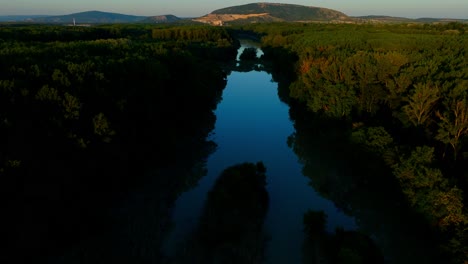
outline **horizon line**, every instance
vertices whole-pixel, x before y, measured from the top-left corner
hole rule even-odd
[[[140,15],[132,14],[117,12],[110,11],[94,10],[90,10],[86,11],[80,11],[71,13],[59,14],[33,14],[25,15],[23,14],[5,15],[0,14],[0,17],[9,17],[22,16],[20,17],[35,16],[47,17],[64,16],[78,14],[82,13],[97,12],[114,14],[130,16],[141,17],[152,17],[157,16],[172,15],[181,18],[195,18],[204,16],[205,15],[199,16],[179,16],[175,14],[171,13],[162,14],[154,15]],[[468,18],[446,17],[425,16],[412,18],[410,17],[390,15],[377,14],[357,15],[349,15],[341,11],[338,11],[343,13],[347,16],[356,18],[370,16],[383,17],[402,18],[414,20],[421,19],[443,19],[464,20],[468,20]],[[211,12],[207,14],[211,14]],[[321,8],[323,7],[318,7]],[[326,8],[329,9],[331,8]]]

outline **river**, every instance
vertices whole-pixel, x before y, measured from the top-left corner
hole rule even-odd
[[[217,118],[215,128],[210,138],[217,144],[217,149],[207,160],[207,175],[199,181],[196,187],[180,196],[176,203],[173,213],[173,219],[175,226],[168,243],[170,248],[176,247],[195,227],[208,192],[212,187],[216,179],[225,168],[243,162],[253,162],[262,161],[267,169],[267,188],[270,198],[269,212],[265,224],[266,233],[272,238],[267,243],[266,258],[266,263],[301,263],[301,249],[304,238],[303,229],[303,215],[308,210],[323,210],[328,216],[328,222],[327,231],[332,232],[337,227],[348,229],[356,229],[355,220],[338,209],[333,202],[322,197],[309,185],[309,179],[303,176],[301,171],[303,166],[287,143],[288,137],[294,133],[293,123],[289,117],[289,106],[279,100],[278,93],[278,84],[272,81],[272,76],[264,71],[252,71],[246,72],[232,71],[227,78],[227,85],[223,93],[222,99],[215,112]],[[239,50],[239,54],[247,47],[253,44],[244,43]]]

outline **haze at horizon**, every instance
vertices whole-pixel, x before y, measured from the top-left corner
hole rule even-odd
[[[31,0],[18,0],[12,1],[0,0],[0,15],[60,15],[93,10],[145,16],[172,14],[181,17],[196,17],[204,15],[221,8],[251,3],[262,2],[296,4],[301,5],[323,7],[337,10],[351,16],[376,15],[382,15],[397,16],[413,18],[426,17],[445,18],[455,18],[468,19],[468,1],[462,0],[448,0],[444,1],[430,0],[415,0],[411,1],[399,0],[390,1],[362,0],[348,1],[350,0],[319,0],[313,1],[297,0],[293,1],[283,0],[258,1],[246,0],[226,1],[204,0],[197,1],[189,0],[170,1],[168,0],[135,0],[131,2],[123,0],[116,0],[94,1],[90,0],[72,1],[46,0],[39,1]]]

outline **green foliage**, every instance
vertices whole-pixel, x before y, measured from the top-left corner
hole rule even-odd
[[[80,114],[81,103],[80,103],[79,99],[73,96],[68,93],[65,93],[64,96],[62,103],[64,111],[64,115],[65,119],[78,119]]]
[[[339,85],[326,84],[318,89],[312,91],[312,97],[307,103],[308,107],[313,111],[317,112],[322,111],[327,115],[337,118],[348,116],[350,115],[352,110],[356,103],[356,99],[354,91],[341,84]]]
[[[453,225],[460,225],[465,224],[468,219],[464,216],[463,207],[464,207],[463,200],[463,195],[461,190],[457,187],[453,187],[445,191],[439,192],[434,198],[432,211],[431,214],[437,219],[439,219],[439,225],[444,229]]]
[[[351,137],[351,141],[358,144],[363,145],[368,151],[375,152],[381,154],[388,150],[392,146],[393,140],[392,136],[382,127],[361,127],[352,132]]]
[[[448,108],[445,112],[437,114],[440,119],[438,132],[435,138],[443,143],[451,146],[453,150],[454,154],[454,158],[456,159],[461,139],[468,134],[468,105],[466,97],[462,98],[454,98],[450,98],[446,100],[446,104]]]
[[[14,81],[6,80],[0,80],[0,88],[3,93],[7,94],[12,92],[13,90],[14,85],[15,87]]]
[[[17,168],[21,166],[21,161],[19,160],[7,160],[5,163],[5,167],[10,168]]]
[[[52,75],[52,80],[58,84],[59,85],[66,86],[64,87],[69,87],[71,84],[67,76],[58,69],[55,69]]]
[[[277,23],[268,25],[251,25],[242,27],[263,35],[262,42],[265,58],[271,57],[278,64],[288,61],[290,67],[295,66],[295,73],[288,88],[292,101],[305,105],[312,112],[337,120],[345,120],[342,125],[351,131],[349,139],[357,149],[347,154],[363,153],[377,163],[381,161],[388,171],[376,172],[381,173],[392,171],[410,205],[429,220],[434,231],[442,234],[446,239],[441,244],[449,241],[454,245],[463,241],[459,234],[463,233],[465,220],[467,215],[463,199],[466,192],[466,157],[459,157],[459,153],[467,153],[468,115],[467,99],[468,67],[466,48],[468,44],[466,25],[454,24],[343,25],[331,24],[289,24]],[[295,54],[299,60],[291,61],[272,56],[276,52]],[[466,255],[452,246],[450,255],[455,259]],[[351,124],[361,124],[351,130]]]
[[[43,85],[38,91],[35,97],[37,100],[42,101],[56,102],[61,101],[61,97],[59,96],[58,91],[54,88],[49,87],[48,85]]]
[[[220,92],[225,83],[225,73],[214,63],[234,59],[237,44],[226,28],[201,26],[179,27],[161,27],[128,25],[73,28],[58,26],[19,26],[2,26],[0,33],[0,136],[0,154],[2,187],[15,197],[24,193],[29,199],[19,196],[18,201],[54,201],[31,206],[42,212],[63,212],[64,217],[54,216],[49,222],[65,222],[83,217],[72,213],[84,211],[83,215],[93,216],[110,203],[100,195],[111,196],[142,178],[145,170],[165,167],[202,163],[211,148],[205,139],[215,119],[212,112],[220,98]],[[274,24],[270,25],[246,25],[245,30],[252,30],[261,35],[265,58],[274,61],[273,70],[287,74],[295,70],[289,92],[291,97],[307,105],[311,110],[333,118],[347,120],[341,127],[348,128],[351,122],[367,124],[351,131],[351,140],[378,158],[398,150],[394,155],[393,172],[411,206],[427,218],[434,228],[440,232],[450,253],[462,260],[466,260],[467,217],[463,199],[466,194],[466,160],[456,154],[467,151],[466,136],[468,132],[467,97],[466,93],[468,78],[466,25],[344,25],[322,24]],[[51,225],[51,244],[81,236],[77,233],[63,235],[59,227]],[[182,190],[199,177],[172,179],[172,175],[161,181]],[[247,181],[233,172],[238,178],[233,185],[239,190],[251,190]],[[256,204],[251,202],[252,195],[233,200],[250,208]],[[442,144],[451,146],[456,160],[447,160]],[[339,254],[346,259],[356,259],[347,245]],[[83,204],[64,203],[68,208],[53,205],[78,198]],[[14,229],[15,236],[28,237],[27,230]],[[348,193],[349,185],[333,193]],[[263,176],[265,171],[256,165],[256,173]],[[326,127],[315,127],[322,133],[329,133]],[[339,150],[343,147],[324,142],[328,146]],[[218,195],[227,196],[229,192],[222,188]],[[40,189],[37,183],[37,175],[41,175]],[[6,204],[5,208],[14,208],[15,204]],[[405,127],[407,120],[415,127]],[[10,199],[2,199],[6,203],[14,202]]]
[[[429,190],[434,189],[434,186],[438,186],[443,183],[446,184],[442,177],[440,170],[431,168],[430,166],[433,161],[434,149],[426,146],[422,147],[417,147],[416,150],[411,153],[410,157],[406,157],[402,158],[399,165],[394,169],[397,176],[403,184],[408,187],[408,191],[412,191],[416,189],[426,188]],[[413,199],[411,194],[410,199],[414,205],[419,199]]]
[[[455,259],[454,263],[466,263],[466,262],[468,258],[468,223],[465,221],[464,225],[461,226],[461,228],[457,229],[456,233],[447,243],[442,246],[445,250],[447,252],[449,252],[455,256],[456,256]]]
[[[436,103],[439,99],[439,90],[437,86],[434,87],[430,85],[426,84],[416,84],[413,91],[411,95],[408,99],[408,104],[402,108],[405,113],[410,121],[416,126],[422,125],[427,122],[429,118],[430,118]]]
[[[106,233],[104,226],[113,221],[106,213],[111,207],[147,182],[155,183],[153,192],[164,196],[157,218],[160,224],[154,243],[156,252],[170,221],[165,218],[169,207],[182,191],[192,186],[204,173],[203,169],[191,174],[195,167],[202,168],[207,156],[215,146],[206,139],[215,122],[213,111],[220,98],[226,76],[217,63],[235,59],[237,44],[223,28],[200,27],[200,31],[206,31],[208,35],[185,40],[153,39],[151,35],[154,26],[137,25],[96,26],[91,28],[36,25],[2,25],[0,31],[0,139],[0,155],[1,193],[5,197],[18,197],[14,199],[1,199],[5,215],[9,215],[20,224],[5,225],[1,231],[7,238],[20,237],[30,250],[17,261],[26,263],[30,254],[41,255],[39,262],[44,262],[52,254],[62,254],[76,245],[76,236],[88,240],[90,234]],[[135,246],[118,245],[126,259],[121,263],[129,263],[136,260]],[[151,262],[158,262],[160,256],[155,253]],[[174,167],[175,173],[160,173]],[[20,249],[12,242],[13,253]],[[25,218],[40,218],[33,223]],[[122,242],[113,241],[109,248]],[[24,214],[15,214],[17,210],[24,210]],[[54,252],[43,256],[38,252]]]
[[[456,187],[450,187],[449,182],[442,175],[441,171],[432,167],[434,149],[425,146],[423,147],[418,147],[413,151],[409,157],[403,157],[398,165],[395,166],[394,172],[402,187],[403,191],[411,204],[427,217],[433,224],[445,229],[450,226],[458,226],[466,220],[463,214],[462,192]]]
[[[95,134],[104,138],[104,141],[110,141],[110,137],[114,135],[115,135],[115,131],[110,128],[110,123],[103,113],[100,113],[93,117],[94,132]]]
[[[201,41],[206,42],[221,43],[221,47],[227,44],[232,43],[233,39],[229,34],[224,28],[204,26],[195,26],[189,27],[170,27],[156,28],[152,30],[152,38],[154,39],[172,41],[186,41],[197,42]]]

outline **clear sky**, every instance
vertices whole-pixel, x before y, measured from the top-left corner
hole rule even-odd
[[[282,0],[278,1],[230,0],[226,1],[214,0],[72,0],[0,0],[0,15],[34,15],[32,14],[59,15],[68,14],[77,12],[95,10],[145,16],[171,14],[181,17],[190,17],[201,16],[209,13],[214,10],[225,7],[257,2],[270,2],[296,4],[310,6],[324,7],[337,10],[351,16],[370,15],[383,15],[400,16],[412,18],[425,17],[439,17],[461,18],[468,19],[468,0],[308,0]]]

